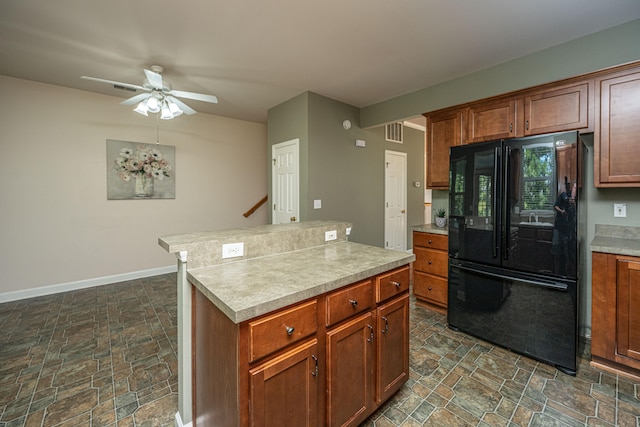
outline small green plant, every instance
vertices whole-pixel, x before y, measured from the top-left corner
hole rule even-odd
[[[445,218],[446,216],[446,210],[444,208],[440,208],[436,211],[435,215],[436,217]]]

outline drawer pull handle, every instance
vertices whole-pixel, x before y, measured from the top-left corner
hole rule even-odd
[[[432,287],[428,287],[428,290],[431,291],[432,289]]]
[[[367,325],[367,326],[370,330],[370,337],[366,340],[369,342],[373,342],[374,340],[374,329],[371,325]]]
[[[430,240],[429,238],[428,243],[431,244],[432,242],[431,238]]]
[[[313,370],[311,373],[312,376],[318,376],[318,360],[317,356],[316,356],[312,354],[311,356],[312,358],[315,362],[315,373]]]
[[[429,259],[428,264],[431,265],[432,263],[431,259],[430,261]]]
[[[394,281],[390,281],[390,283],[398,288],[402,287],[401,286],[401,283]]]
[[[295,329],[294,327],[286,326],[285,328],[288,335],[291,336],[293,333]]]
[[[382,333],[387,333],[389,329],[388,319],[386,317],[382,316],[382,318],[384,321],[385,322],[384,329],[382,329]]]
[[[349,299],[349,302],[353,305],[351,306],[356,307],[358,303],[357,300]]]

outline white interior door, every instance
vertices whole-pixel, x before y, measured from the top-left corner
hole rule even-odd
[[[273,197],[272,210],[272,223],[276,224],[294,222],[299,222],[299,139],[289,140],[272,146],[272,193]]]
[[[407,248],[406,238],[407,234],[406,208],[407,190],[406,180],[407,172],[407,160],[406,153],[397,152],[386,150],[385,153],[385,248],[405,252]]]

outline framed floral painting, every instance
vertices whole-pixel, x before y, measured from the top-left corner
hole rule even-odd
[[[175,199],[175,147],[171,146],[112,140],[107,140],[107,200],[137,199]]]

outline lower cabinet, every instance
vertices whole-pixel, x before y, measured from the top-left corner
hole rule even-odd
[[[448,305],[448,236],[439,234],[413,231],[413,251],[416,257],[414,264],[414,284],[413,291],[416,298],[419,303],[441,313],[445,313]]]
[[[592,364],[598,367],[632,375],[636,378],[640,377],[640,310],[640,257],[635,257],[593,252],[592,257],[592,337],[591,344]]]
[[[373,403],[374,348],[375,344],[374,317],[371,311],[342,325],[338,326],[327,333],[327,425],[334,426],[356,425],[363,421],[371,410]]]
[[[193,287],[193,426],[223,425],[228,426],[357,426],[395,393],[408,378],[409,324],[409,266],[404,266],[239,324],[234,324],[200,292]]]
[[[313,339],[266,363],[250,370],[250,401],[252,405],[250,413],[250,426],[281,426],[292,425],[304,427],[317,425],[319,384],[318,375],[318,349],[317,340]]]

